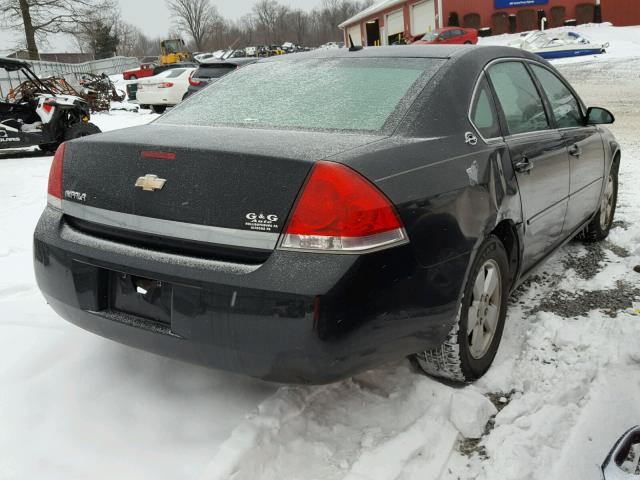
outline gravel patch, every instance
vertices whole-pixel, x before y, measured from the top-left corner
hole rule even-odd
[[[617,289],[604,290],[569,292],[560,290],[554,292],[542,299],[539,305],[533,308],[531,313],[542,311],[553,313],[565,318],[585,316],[593,310],[599,310],[613,318],[621,311],[626,310],[633,307],[633,302],[640,299],[640,289],[627,282],[617,281]]]

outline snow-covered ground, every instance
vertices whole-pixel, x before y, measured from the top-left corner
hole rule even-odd
[[[94,336],[62,321],[46,305],[35,286],[31,264],[31,234],[44,204],[50,159],[28,152],[0,153],[0,366],[0,480],[35,478],[60,479],[137,479],[330,480],[599,479],[598,468],[615,440],[630,426],[640,423],[640,277],[632,268],[640,263],[640,99],[640,55],[625,47],[626,57],[606,56],[560,67],[589,104],[610,107],[619,118],[613,129],[624,149],[617,221],[608,242],[588,248],[577,242],[569,244],[512,298],[503,342],[494,366],[484,378],[473,386],[454,387],[414,373],[407,361],[400,361],[330,386],[317,387],[279,386],[185,364],[131,349]],[[93,117],[104,130],[149,122],[156,116],[146,113],[118,112]]]

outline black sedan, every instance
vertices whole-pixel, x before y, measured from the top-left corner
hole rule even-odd
[[[265,60],[235,71],[149,125],[97,135],[62,144],[52,164],[47,207],[35,231],[35,271],[40,288],[53,309],[64,318],[92,332],[148,351],[275,381],[327,383],[407,355],[413,355],[426,372],[458,381],[476,380],[488,370],[501,340],[509,293],[565,242],[579,235],[588,242],[604,239],[613,225],[621,149],[603,125],[615,120],[607,110],[587,107],[554,67],[532,54],[504,47],[410,46],[359,50],[326,50]]]
[[[184,100],[208,85],[217,81],[226,75],[243,66],[249,64],[257,62],[257,58],[236,58],[225,60],[214,60],[201,63],[197,69],[192,75],[189,80],[189,87],[182,100]]]

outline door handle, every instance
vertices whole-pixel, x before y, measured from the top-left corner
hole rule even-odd
[[[570,147],[569,146],[568,152],[571,156],[578,157],[580,157],[581,153],[581,151],[580,147],[576,144],[575,144]]]
[[[533,164],[529,158],[525,155],[523,155],[520,162],[518,162],[515,166],[515,170],[520,173],[525,173],[530,172],[533,168]]]

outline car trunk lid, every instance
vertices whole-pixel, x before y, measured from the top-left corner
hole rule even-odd
[[[330,133],[231,128],[187,127],[155,124],[90,137],[68,144],[64,162],[63,181],[64,198],[63,210],[68,216],[84,221],[133,233],[201,243],[260,250],[273,250],[296,198],[315,161],[328,158],[341,152],[380,139],[375,136]]]

